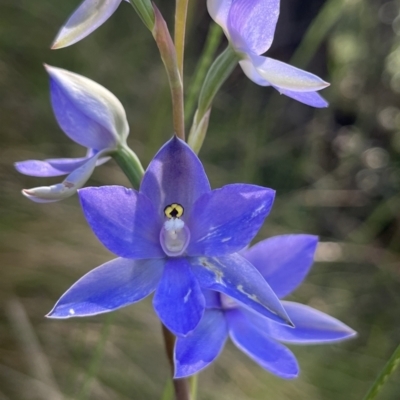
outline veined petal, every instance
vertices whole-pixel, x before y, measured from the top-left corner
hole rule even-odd
[[[315,92],[297,92],[284,89],[277,87],[275,87],[280,93],[312,107],[319,108],[325,108],[329,106],[329,104],[319,93]]]
[[[174,136],[160,149],[151,162],[145,173],[139,190],[150,199],[160,216],[164,216],[164,211],[165,207],[174,203],[180,204],[184,208],[184,213],[182,219],[186,220],[190,214],[193,203],[202,195],[210,191],[210,185],[202,164],[199,159],[186,143]]]
[[[60,30],[52,45],[52,49],[57,49],[69,46],[83,39],[104,23],[115,11],[122,0],[84,0],[81,4],[74,12]]]
[[[58,68],[45,66],[50,77],[51,100],[54,113],[59,124],[68,137],[83,146],[98,150],[116,148],[118,144],[124,142],[129,132],[129,128],[124,108],[117,98],[109,91],[102,86],[91,80],[80,75]]]
[[[204,311],[204,315],[196,329],[192,333],[185,337],[178,337],[176,341],[174,356],[175,372],[174,379],[181,378],[195,374],[205,368],[215,360],[223,349],[228,333],[227,326],[223,311],[214,309]]]
[[[85,158],[67,158],[40,160],[29,160],[17,162],[14,165],[17,171],[25,175],[39,177],[48,177],[64,175],[69,173],[87,162],[88,158],[84,157]]]
[[[177,336],[185,336],[196,328],[200,321],[205,309],[205,300],[198,282],[192,272],[188,261],[184,258],[168,258],[166,263],[162,277],[153,299],[154,308],[160,319],[167,328]]]
[[[147,197],[133,190],[118,186],[104,186],[96,188],[86,188],[79,191],[81,203],[86,219],[99,240],[111,251],[121,257],[138,259],[161,258],[165,257],[159,241],[159,236],[162,223],[153,206]]]
[[[153,292],[158,284],[162,274],[164,260],[133,260],[121,258],[117,258],[102,265],[96,268],[85,275],[72,286],[59,300],[47,316],[51,318],[64,318],[89,316],[112,311],[139,301]]]
[[[265,316],[281,323],[292,325],[288,316],[278,298],[256,268],[245,259],[237,253],[231,255],[217,258],[195,257],[189,259],[194,273],[203,289],[209,289],[221,292],[239,301]]]
[[[312,265],[318,242],[318,237],[310,235],[296,234],[298,235],[286,235],[276,236],[262,241],[241,253],[261,274],[268,283],[279,298],[285,297],[298,287],[308,273]]]
[[[222,27],[229,40],[228,25],[228,17],[230,9],[232,4],[232,0],[207,0],[207,5],[208,11],[211,17],[216,23]]]
[[[339,341],[351,338],[357,335],[355,331],[340,321],[322,312],[305,305],[293,302],[283,301],[284,307],[296,328],[287,329],[283,326],[275,323],[271,323],[270,334],[275,339],[289,343],[306,344],[310,344],[327,343]]]
[[[95,167],[96,167],[98,159],[102,156],[102,152],[87,160],[85,164],[82,165],[67,176],[63,182],[55,185],[42,187],[38,187],[30,189],[23,189],[22,194],[31,200],[38,203],[49,203],[65,199],[75,194],[87,181],[92,174]]]
[[[252,55],[250,55],[250,60],[260,76],[268,82],[277,88],[297,92],[311,92],[318,91],[330,85],[317,76],[315,75],[282,62],[267,57]]]
[[[191,241],[187,250],[188,254],[192,256],[216,256],[230,254],[244,248],[255,236],[271,209],[275,194],[274,190],[254,185],[242,184],[232,184],[205,194],[194,204],[192,213],[188,221],[188,225],[191,233]]]
[[[228,23],[228,29],[231,41],[234,47],[244,51],[254,53],[259,55],[267,51],[270,47],[272,43],[279,14],[280,0],[234,0],[230,8]]]
[[[281,344],[269,338],[251,325],[238,309],[233,309],[226,312],[226,316],[229,327],[229,335],[236,346],[262,367],[272,373],[282,378],[287,379],[297,378],[299,372],[299,368],[295,357],[291,351]]]

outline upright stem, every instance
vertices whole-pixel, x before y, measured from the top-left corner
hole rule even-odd
[[[166,23],[157,7],[154,4],[155,24],[152,33],[160,52],[161,57],[167,72],[171,92],[173,112],[173,122],[175,133],[180,139],[185,140],[184,121],[184,107],[183,84],[180,71],[179,70],[176,51]]]
[[[181,379],[173,379],[173,383],[175,392],[176,400],[191,400],[191,392],[188,380],[183,378]],[[165,347],[172,372],[174,369],[174,355],[173,357],[174,352],[175,338],[173,334],[162,324],[162,328],[163,334]]]
[[[177,57],[177,62],[179,71],[183,80],[184,51],[186,26],[187,14],[189,0],[176,0],[175,22],[175,26],[174,39]]]

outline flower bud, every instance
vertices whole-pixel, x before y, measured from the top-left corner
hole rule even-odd
[[[79,144],[96,150],[115,149],[120,143],[124,143],[129,133],[129,128],[124,108],[118,99],[109,91],[95,82],[83,76],[58,68],[45,66],[50,77],[51,100],[55,116],[61,128],[70,138]]]

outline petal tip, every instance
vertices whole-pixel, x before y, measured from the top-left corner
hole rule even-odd
[[[56,50],[64,47],[57,38],[51,43],[50,48],[52,50]]]

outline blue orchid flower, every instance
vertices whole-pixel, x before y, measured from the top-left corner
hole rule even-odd
[[[315,75],[284,63],[261,55],[269,49],[272,43],[279,14],[280,0],[208,0],[207,4],[209,13],[216,23],[222,27],[227,38],[240,59],[239,63],[246,76],[257,84],[263,86],[272,86],[281,93],[307,105],[320,108],[329,106],[327,102],[316,92],[330,85]]]
[[[194,374],[205,368],[218,357],[229,336],[237,347],[266,370],[282,378],[290,379],[298,376],[299,370],[296,358],[290,350],[280,343],[299,344],[317,344],[330,343],[354,337],[357,333],[338,320],[308,306],[290,301],[282,301],[283,305],[295,327],[285,326],[254,312],[243,303],[239,303],[223,294],[211,290],[206,293],[207,302],[205,314],[197,328],[187,337],[177,339],[175,350],[175,378],[180,378]],[[282,235],[265,240],[242,252],[242,256],[257,268],[279,298],[285,297],[300,285],[311,267],[318,240],[314,235]]]
[[[283,324],[291,324],[289,317],[275,294],[254,266],[237,252],[247,246],[254,237],[271,209],[275,193],[272,189],[246,184],[232,184],[212,191],[202,165],[195,153],[183,141],[174,137],[162,147],[151,162],[144,175],[139,191],[113,186],[80,189],[78,193],[86,219],[99,240],[111,251],[120,257],[91,271],[78,281],[62,296],[48,316],[54,318],[82,317],[112,311],[139,301],[155,291],[153,303],[156,312],[166,327],[176,335],[185,335],[194,330],[199,323],[205,311],[204,289],[215,290],[234,298],[268,318]]]
[[[28,160],[15,163],[15,168],[22,174],[38,177],[50,177],[68,175],[62,183],[46,187],[41,187],[22,190],[23,194],[32,201],[43,203],[58,201],[72,195],[85,184],[91,175],[95,167],[109,160],[108,155],[125,143],[129,133],[129,128],[124,108],[117,98],[105,88],[93,81],[80,75],[58,68],[46,66],[50,79],[51,102],[56,119],[61,128],[69,138],[87,149],[85,157],[77,158],[62,158],[42,160]]]

